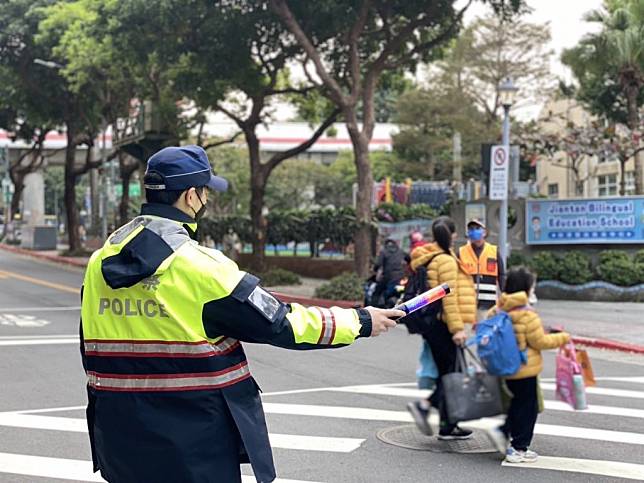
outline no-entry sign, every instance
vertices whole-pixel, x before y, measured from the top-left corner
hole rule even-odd
[[[496,145],[491,148],[490,176],[489,195],[490,200],[503,200],[507,199],[508,193],[509,161],[509,154],[507,146],[503,145]]]

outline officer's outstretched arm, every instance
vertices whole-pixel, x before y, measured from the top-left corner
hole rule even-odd
[[[284,304],[259,286],[259,279],[246,273],[233,291],[226,297],[206,303],[203,309],[203,321],[207,336],[212,338],[224,335],[248,342],[263,343],[291,349],[315,349],[339,347],[350,344],[359,337],[369,337],[372,333],[372,321],[370,312],[364,309],[354,309],[307,307],[296,304]]]

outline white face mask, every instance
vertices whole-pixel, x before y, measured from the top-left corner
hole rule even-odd
[[[532,290],[529,295],[528,301],[530,305],[534,306],[535,305],[538,303],[538,299],[534,290]]]

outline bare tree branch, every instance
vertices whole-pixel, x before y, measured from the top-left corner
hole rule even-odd
[[[222,103],[217,103],[215,106],[216,109],[220,111],[235,122],[241,129],[244,129],[245,121],[231,111],[225,108],[220,104]]]
[[[329,90],[329,94],[334,102],[338,105],[343,106],[347,103],[340,86],[337,82],[326,69],[318,52],[293,15],[285,0],[269,0],[271,8],[285,24],[297,40],[304,50],[308,58],[313,61],[318,75],[324,84]]]
[[[334,123],[341,111],[339,108],[336,108],[328,118],[322,123],[308,140],[286,151],[273,155],[262,167],[266,170],[267,174],[269,173],[280,163],[285,160],[295,156],[311,147],[332,124]]]
[[[360,70],[360,61],[358,49],[359,40],[366,23],[371,5],[371,0],[364,0],[361,7],[356,21],[350,31],[347,39],[349,47],[349,69],[351,81],[351,105],[356,103],[361,93]]]
[[[226,139],[214,142],[204,145],[201,147],[205,150],[234,142],[243,132],[239,131],[230,137]]]

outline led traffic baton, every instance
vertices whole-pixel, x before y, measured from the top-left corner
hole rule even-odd
[[[404,311],[406,316],[429,305],[442,299],[450,293],[450,289],[447,283],[439,286],[422,293],[400,305],[394,307],[394,309]]]

